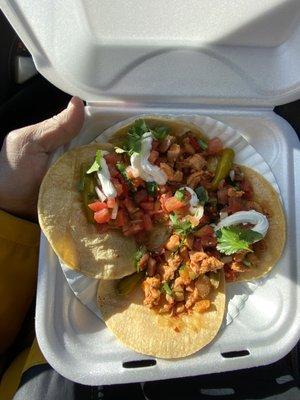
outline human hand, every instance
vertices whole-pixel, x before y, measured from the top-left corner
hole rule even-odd
[[[0,209],[8,212],[16,216],[34,221],[37,221],[37,203],[39,188],[42,180],[46,172],[51,154],[60,146],[67,143],[78,134],[82,126],[84,119],[84,107],[83,103],[79,98],[73,97],[68,105],[68,107],[59,114],[49,119],[36,124],[13,131],[8,134],[3,144],[0,154]]]

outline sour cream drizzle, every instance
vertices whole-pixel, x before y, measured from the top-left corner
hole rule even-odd
[[[134,153],[130,158],[130,160],[134,176],[140,177],[147,182],[155,181],[157,184],[162,185],[166,184],[167,180],[166,174],[157,166],[150,163],[148,159],[151,151],[153,138],[151,132],[147,132],[143,134],[141,144],[141,153]]]
[[[265,215],[254,210],[244,211],[237,212],[221,220],[216,227],[216,231],[223,227],[240,224],[249,223],[255,226],[251,230],[259,233],[264,237],[268,231],[269,225],[268,219]]]
[[[114,186],[111,181],[111,177],[106,161],[103,156],[102,158],[101,156],[100,162],[101,168],[97,173],[98,178],[101,184],[102,190],[102,191],[106,197],[111,198],[116,198],[117,196],[117,192]],[[103,151],[102,153],[103,155],[107,154],[107,152]]]

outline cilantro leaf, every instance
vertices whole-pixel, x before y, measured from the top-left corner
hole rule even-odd
[[[202,150],[206,150],[208,146],[207,142],[201,139],[198,139],[198,143],[200,147]]]
[[[134,265],[138,273],[140,271],[139,262],[143,256],[146,252],[147,251],[145,246],[140,246],[136,251],[134,255]]]
[[[208,200],[208,194],[206,190],[203,186],[200,186],[194,189],[194,190],[197,196],[200,203],[200,204],[204,205]]]
[[[191,222],[187,220],[181,221],[180,221],[175,213],[171,214],[170,215],[170,219],[174,230],[177,234],[182,236],[186,236],[192,232],[194,228],[192,226]]]
[[[126,172],[126,168],[124,164],[119,162],[117,162],[116,165],[116,167],[121,174],[125,179],[128,179]]]
[[[169,295],[172,295],[172,290],[167,282],[164,282],[161,287],[161,291]]]
[[[245,228],[236,226],[230,226],[228,227],[223,227],[215,233],[216,234],[218,241],[217,249],[222,253],[229,255],[236,253],[242,250],[252,251],[249,245],[263,238],[261,234],[250,229]]]
[[[179,189],[175,192],[175,198],[180,201],[184,200],[185,196],[185,189],[183,188]]]
[[[134,123],[129,129],[127,139],[124,148],[125,152],[126,151],[131,155],[134,153],[140,153],[141,149],[141,142],[143,134],[150,131],[149,127],[147,125],[143,119],[139,119],[134,122]]]
[[[90,174],[97,171],[101,170],[101,166],[100,162],[102,155],[102,154],[101,150],[97,150],[96,153],[95,159],[93,163],[90,168],[86,171],[86,174]]]
[[[157,192],[157,184],[154,180],[153,182],[146,182],[146,189],[149,195],[153,197],[156,196]]]
[[[161,141],[165,139],[169,132],[169,128],[167,127],[162,127],[164,126],[160,127],[159,127],[151,129],[152,134],[155,139]]]

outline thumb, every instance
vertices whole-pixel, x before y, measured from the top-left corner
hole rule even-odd
[[[66,108],[60,113],[46,120],[36,124],[31,127],[31,140],[40,146],[46,152],[52,152],[62,145],[66,144],[78,134],[84,122],[84,104],[79,98],[73,97]]]

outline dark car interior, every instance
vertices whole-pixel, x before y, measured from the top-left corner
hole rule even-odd
[[[98,399],[180,399],[275,399],[300,399],[300,343],[286,356],[272,365],[224,373],[205,375],[194,377],[123,385],[101,386],[97,387]],[[3,14],[0,11],[0,136],[1,146],[5,137],[11,130],[34,123],[50,117],[62,110],[70,99],[70,95],[60,91],[39,74],[35,69],[31,56]],[[300,138],[300,100],[274,108],[275,112],[288,121]],[[86,389],[83,385],[75,384],[77,388],[78,398],[85,398]]]

